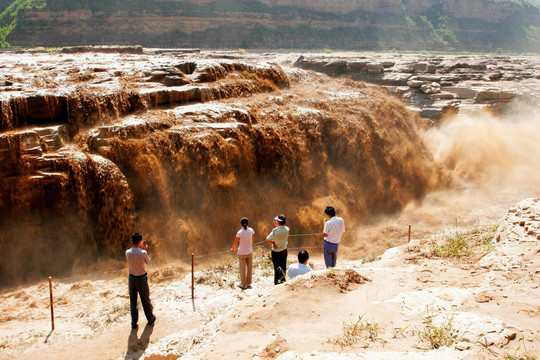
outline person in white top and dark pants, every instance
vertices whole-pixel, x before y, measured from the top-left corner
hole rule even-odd
[[[330,206],[327,206],[324,211],[329,219],[325,220],[324,228],[323,232],[324,242],[323,252],[324,256],[325,264],[327,268],[336,266],[337,255],[338,251],[339,243],[341,239],[342,235],[345,231],[345,224],[343,218],[336,216],[336,212],[334,208]]]

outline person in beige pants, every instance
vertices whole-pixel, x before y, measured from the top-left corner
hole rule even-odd
[[[236,285],[241,289],[251,288],[252,276],[252,258],[254,237],[255,231],[250,227],[248,227],[248,219],[244,217],[240,221],[242,228],[237,233],[231,250],[234,254],[237,244],[238,248],[237,256],[238,254],[240,273],[240,282]]]

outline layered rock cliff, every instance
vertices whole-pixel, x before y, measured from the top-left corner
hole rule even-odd
[[[8,259],[0,265],[0,274],[13,281],[28,280],[47,271],[54,275],[76,269],[98,257],[121,257],[130,233],[138,230],[150,239],[156,257],[182,258],[186,253],[207,251],[227,245],[240,217],[247,216],[259,237],[270,232],[275,214],[286,213],[290,226],[298,233],[313,233],[321,224],[322,209],[331,201],[347,219],[348,230],[375,214],[393,213],[431,189],[445,185],[446,178],[421,140],[419,128],[425,122],[383,90],[345,79],[328,80],[327,76],[270,62],[235,59],[210,54],[150,53],[124,54],[70,53],[73,49],[61,52],[0,53],[4,69],[0,82],[0,248]]]
[[[351,0],[329,1],[302,1],[280,0],[243,1],[239,0],[194,2],[190,0],[176,1],[80,1],[49,0],[44,9],[19,10],[17,24],[5,39],[12,45],[25,46],[60,46],[80,44],[139,44],[147,47],[296,48],[431,50],[540,51],[540,13],[536,7],[523,2],[479,0],[408,0],[363,1]]]

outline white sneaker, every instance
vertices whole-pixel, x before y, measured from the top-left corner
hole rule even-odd
[[[243,284],[239,282],[239,283],[236,284],[236,286],[243,290],[244,289],[246,288]]]

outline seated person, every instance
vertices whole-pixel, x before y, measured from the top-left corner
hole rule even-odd
[[[298,263],[292,264],[289,267],[287,271],[287,278],[293,278],[297,276],[305,274],[313,270],[314,268],[313,264],[310,261],[308,265],[309,253],[305,250],[301,250],[298,254]]]

